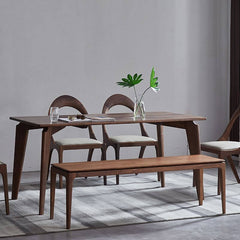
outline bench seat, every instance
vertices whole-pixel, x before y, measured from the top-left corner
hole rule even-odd
[[[66,225],[69,230],[71,223],[71,213],[72,191],[72,185],[74,178],[79,177],[98,176],[102,176],[134,173],[159,172],[171,171],[188,170],[194,170],[196,178],[196,187],[199,203],[199,205],[202,205],[203,199],[203,169],[212,168],[219,168],[219,186],[222,197],[222,212],[225,213],[226,204],[225,201],[225,161],[222,159],[215,158],[204,155],[188,155],[184,156],[162,157],[134,159],[108,160],[102,161],[82,162],[62,163],[52,164],[51,171],[51,184],[50,217],[52,220],[54,213],[55,190],[56,180],[56,173],[66,177],[66,210],[67,214]]]

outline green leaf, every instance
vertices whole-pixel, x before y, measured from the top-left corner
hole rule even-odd
[[[122,78],[122,82],[117,82],[117,84],[123,87],[129,87],[129,88],[134,86],[135,85],[140,83],[143,79],[141,79],[142,74],[138,75],[136,72],[132,78],[132,75],[128,74],[127,77],[128,78]]]
[[[134,80],[136,80],[138,76],[136,72],[133,77]]]
[[[132,76],[129,74],[128,73],[127,78],[131,81],[132,80]]]
[[[152,70],[150,78],[150,86],[155,92],[159,91],[159,90],[158,83],[159,85],[158,81],[158,77],[155,77],[155,71],[153,67]]]
[[[122,78],[123,83],[124,82],[128,82],[128,79],[124,78]]]
[[[142,74],[140,74],[137,78],[136,80],[139,80],[142,76]],[[142,78],[142,80],[143,80],[143,79]]]

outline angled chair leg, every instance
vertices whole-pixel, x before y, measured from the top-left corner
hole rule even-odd
[[[218,171],[218,181],[217,185],[218,183],[217,194],[220,195],[221,194],[220,181],[220,175],[221,173],[219,168]]]
[[[51,161],[53,150],[51,147],[50,151],[48,163],[48,173],[47,180],[49,177],[50,169]]]
[[[144,152],[145,152],[146,146],[142,146],[140,149],[139,156],[138,158],[143,158]],[[135,173],[135,175],[138,175],[138,173]]]
[[[91,161],[92,159],[92,157],[94,149],[89,149],[88,156],[88,157],[87,161]]]
[[[88,156],[87,160],[88,162],[92,160],[92,157],[94,149],[89,149]],[[87,177],[84,178],[87,179]]]
[[[144,147],[141,147],[139,155],[139,158],[143,158],[143,155],[146,148],[146,146],[142,146]]]
[[[227,156],[228,161],[232,170],[235,177],[238,183],[240,183],[240,180],[235,166],[231,156]]]
[[[117,161],[120,157],[120,147],[121,146],[117,145],[114,147],[115,151],[115,158]],[[116,175],[116,184],[119,185],[119,175]]]
[[[59,163],[62,163],[63,161],[63,150],[62,149],[58,149]],[[63,186],[62,176],[59,175],[59,188],[61,189]]]

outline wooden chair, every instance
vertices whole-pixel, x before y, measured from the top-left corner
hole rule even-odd
[[[235,111],[232,116],[225,130],[222,135],[217,141],[203,142],[201,145],[201,150],[204,151],[216,154],[218,155],[218,158],[227,159],[230,165],[234,175],[238,183],[240,183],[240,181],[236,168],[232,159],[232,155],[236,155],[235,154],[239,155],[240,153],[240,142],[236,141],[229,141],[229,138],[231,130],[236,120],[239,119],[240,111],[240,105]]]
[[[124,135],[112,136],[110,137],[108,133],[105,125],[102,126],[103,136],[104,142],[106,145],[106,151],[109,146],[111,146],[114,148],[115,152],[115,159],[120,159],[120,147],[133,147],[140,146],[139,158],[142,158],[145,150],[146,146],[154,146],[156,151],[156,156],[160,157],[160,149],[159,149],[157,140],[154,139],[149,137],[142,123],[140,123],[141,135]],[[124,106],[128,108],[132,111],[134,111],[134,103],[131,99],[124,95],[118,94],[117,94],[110,96],[105,102],[102,111],[103,114],[108,113],[111,108],[118,105]],[[164,173],[158,173],[158,180],[159,182],[161,178],[161,184],[164,188],[165,183],[164,180]],[[119,184],[119,175],[116,175],[116,184]]]
[[[57,150],[59,159],[59,163],[63,163],[63,151],[66,150],[89,149],[87,161],[91,161],[94,149],[101,149],[102,154],[101,155],[101,160],[105,160],[106,158],[105,149],[104,144],[100,141],[97,140],[92,128],[92,126],[88,125],[90,126],[78,127],[87,129],[89,134],[89,138],[66,138],[55,140],[52,137],[50,152],[49,166],[50,166],[51,158],[53,150],[55,149]],[[75,109],[81,114],[87,114],[87,111],[80,101],[73,97],[68,95],[62,95],[55,99],[52,103],[49,108],[48,115],[50,114],[50,108],[53,107],[59,107],[60,109],[64,107],[70,107]],[[59,187],[62,188],[62,178],[60,175],[59,180]],[[55,133],[62,129],[57,128],[54,132]],[[104,184],[106,184],[105,181],[105,177],[104,180]]]
[[[6,214],[9,215],[9,204],[8,191],[8,187],[7,172],[7,165],[1,162],[0,163],[0,172],[2,176],[3,182],[4,192],[5,200],[5,204]]]

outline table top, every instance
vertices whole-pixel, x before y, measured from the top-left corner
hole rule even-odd
[[[108,124],[122,124],[145,123],[161,123],[182,122],[191,121],[206,120],[205,117],[190,115],[192,114],[183,114],[168,112],[147,112],[144,119],[138,118],[134,118],[132,113],[121,113],[99,114],[89,114],[83,115],[89,119],[74,121],[67,122],[59,121],[55,123],[51,123],[49,116],[28,116],[10,117],[10,119],[27,125],[29,126],[42,128],[45,127],[52,127],[75,126],[97,125]],[[59,117],[66,117],[66,115]]]

